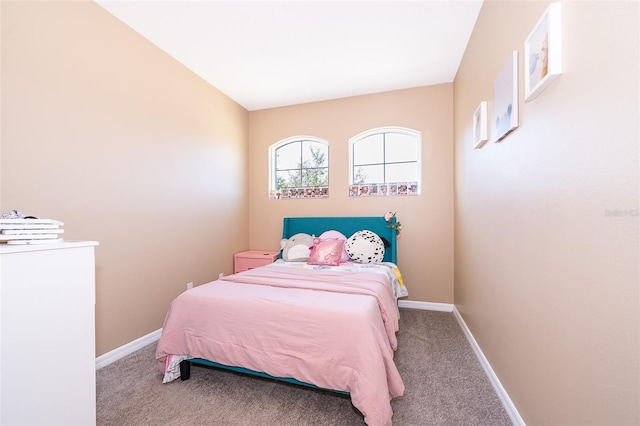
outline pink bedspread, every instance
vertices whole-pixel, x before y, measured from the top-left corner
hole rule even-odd
[[[391,426],[391,399],[403,395],[404,385],[393,361],[399,315],[393,291],[383,275],[365,272],[339,273],[332,271],[287,268],[270,265],[230,276],[186,291],[173,301],[167,313],[156,355],[159,370],[164,373],[168,355],[185,355],[263,372],[278,377],[290,377],[325,388],[350,392],[353,405],[361,411],[370,426]]]

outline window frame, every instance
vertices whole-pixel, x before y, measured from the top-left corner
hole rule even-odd
[[[408,128],[392,126],[388,126],[368,130],[356,135],[349,139],[349,186],[357,185],[354,181],[354,148],[355,144],[369,137],[382,134],[383,136],[383,162],[381,163],[385,169],[388,164],[399,164],[395,162],[386,163],[384,155],[384,149],[385,145],[384,134],[391,133],[402,134],[416,138],[416,166],[417,182],[418,186],[417,195],[421,194],[422,180],[422,136],[421,132]],[[386,181],[386,174],[385,181],[375,183],[396,183]]]
[[[320,143],[326,147],[326,160],[327,182],[326,187],[329,187],[330,170],[329,163],[330,147],[328,141],[318,137],[306,135],[300,135],[296,136],[290,137],[281,140],[269,146],[269,183],[268,192],[271,199],[273,194],[276,190],[277,182],[277,173],[279,170],[276,163],[277,159],[277,150],[285,146],[295,143],[301,144],[304,142]],[[316,168],[304,168],[300,167],[301,177],[302,175],[302,170],[315,169]],[[309,188],[304,186],[298,188]],[[300,164],[302,164],[302,154]]]

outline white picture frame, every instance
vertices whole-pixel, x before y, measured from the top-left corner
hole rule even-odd
[[[494,142],[500,142],[510,133],[518,127],[518,105],[519,101],[518,96],[518,51],[513,51],[506,63],[497,76],[494,82],[493,118],[492,123],[492,134],[496,136]]]
[[[554,2],[549,5],[532,30],[524,43],[524,79],[525,103],[533,100],[553,82],[562,72],[561,8],[561,2]]]
[[[487,101],[482,101],[479,105],[475,111],[473,115],[473,145],[474,149],[478,149],[482,147],[488,140],[487,117]]]

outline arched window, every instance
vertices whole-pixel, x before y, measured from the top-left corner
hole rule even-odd
[[[329,172],[328,165],[329,146],[327,142],[319,138],[308,136],[297,136],[280,141],[270,146],[270,198],[278,199],[285,198],[311,198],[328,197]]]
[[[418,195],[420,190],[421,170],[421,133],[410,129],[397,127],[385,127],[370,130],[362,133],[350,139],[350,169],[349,173],[352,196],[361,195]]]

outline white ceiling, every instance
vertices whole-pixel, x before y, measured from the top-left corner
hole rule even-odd
[[[95,0],[98,4],[248,110],[254,110],[449,82],[453,81],[482,4],[482,0],[361,1],[311,0],[286,1],[142,0]]]

